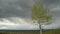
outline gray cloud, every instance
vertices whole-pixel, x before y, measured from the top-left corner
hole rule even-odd
[[[31,18],[31,7],[34,1],[33,0],[0,0],[0,22],[1,20],[4,19],[4,18],[7,19],[8,21],[11,21],[12,23],[20,23],[23,22],[23,20],[21,21],[22,18],[24,18],[25,19],[25,21],[28,21],[30,17]],[[16,27],[14,26],[14,28],[18,29],[18,28],[21,28],[22,30],[23,26],[20,27],[19,26],[17,26]],[[10,23],[3,20],[4,23]],[[28,28],[29,26],[27,27],[26,25],[25,29]],[[2,29],[6,27],[3,27],[3,25],[2,25]],[[10,26],[9,27],[7,27],[9,29],[10,28],[11,29]],[[10,18],[10,17],[13,17],[13,18]],[[14,18],[14,17],[17,17],[17,18]],[[19,18],[18,20],[17,18]],[[25,22],[24,23],[26,24]],[[21,19],[20,18],[21,18]],[[27,19],[28,19],[28,20]],[[19,22],[18,21],[19,21]],[[12,27],[12,26],[11,26]],[[1,28],[1,27],[0,27]],[[18,27],[18,28],[17,28]],[[22,28],[21,27],[22,27]],[[13,28],[12,29],[13,29]]]
[[[0,16],[2,17],[6,17],[4,18],[9,17],[16,17],[14,16],[21,17],[30,17],[31,13],[30,15],[31,11],[31,7],[33,3],[33,0],[0,0],[1,1],[0,4]]]
[[[42,2],[47,6],[50,8],[54,8],[55,7],[60,6],[60,0],[34,0],[35,2],[38,1]]]

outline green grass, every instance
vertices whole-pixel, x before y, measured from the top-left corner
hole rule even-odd
[[[18,30],[20,31],[16,30],[18,31],[14,30],[16,31],[1,31],[1,33],[5,34],[3,33],[8,34],[39,34],[39,31],[37,30]]]
[[[60,34],[60,29],[56,29],[52,30],[47,30],[42,33],[44,34]]]
[[[39,30],[21,30],[19,31],[0,31],[0,34],[39,34]],[[43,34],[60,34],[60,29],[56,29],[52,30],[45,30],[44,29]]]

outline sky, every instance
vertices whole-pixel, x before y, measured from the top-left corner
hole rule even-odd
[[[0,0],[0,29],[6,29],[10,30],[8,29],[12,30],[10,29],[14,30],[12,29],[19,30],[38,30],[39,28],[38,24],[32,23],[31,16],[32,11],[31,10],[32,6],[34,2],[39,1],[43,3],[45,3],[43,4],[49,8],[53,18],[52,21],[52,23],[51,24],[42,26],[43,29],[55,29],[60,28],[60,22],[59,24],[60,20],[60,0]]]

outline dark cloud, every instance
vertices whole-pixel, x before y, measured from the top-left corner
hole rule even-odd
[[[30,17],[31,13],[30,15],[31,11],[31,7],[33,3],[33,0],[0,0],[0,8],[1,6],[0,11],[0,17],[6,17],[4,18],[9,17],[16,17],[14,16],[19,17],[24,17],[22,18],[26,17]]]
[[[53,8],[58,6],[59,4],[60,6],[60,0],[34,0],[35,2],[38,1],[45,3],[44,4],[50,8]]]
[[[57,8],[55,7],[59,6],[60,0],[0,0],[0,17],[16,17],[14,16],[21,17],[30,17],[31,15],[31,7],[33,3],[33,2],[38,1],[42,2],[47,6],[50,8]]]
[[[38,1],[48,4],[55,4],[56,2],[56,4],[60,2],[60,0],[36,0],[34,1]]]

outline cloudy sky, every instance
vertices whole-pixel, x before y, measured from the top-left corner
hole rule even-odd
[[[31,30],[35,29],[36,30],[37,29],[38,31],[39,27],[38,24],[33,24],[31,21],[31,12],[32,14],[31,8],[34,2],[38,1],[43,2],[45,6],[46,6],[50,9],[53,19],[52,18],[52,23],[51,24],[42,26],[43,29],[53,29],[60,28],[60,0],[0,0],[0,29],[12,29],[19,30],[17,29],[22,30]]]

